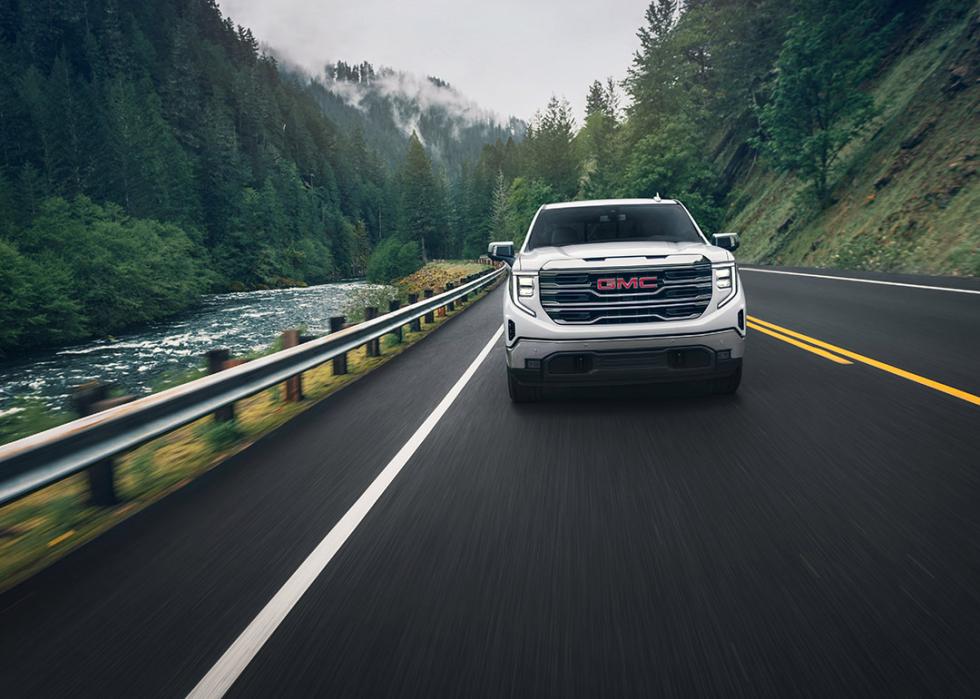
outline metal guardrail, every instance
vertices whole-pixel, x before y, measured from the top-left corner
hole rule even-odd
[[[0,447],[0,505],[10,502],[214,412],[218,409],[271,387],[392,332],[415,320],[496,281],[506,272],[503,267],[443,293],[340,331],[238,366],[59,426]]]

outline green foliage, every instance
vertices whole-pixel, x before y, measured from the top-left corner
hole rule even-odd
[[[704,230],[717,231],[722,215],[719,188],[712,164],[705,153],[692,124],[679,121],[670,121],[659,130],[647,134],[634,145],[623,176],[620,192],[623,196],[653,197],[658,194],[679,199],[686,205]]]
[[[583,158],[581,188],[582,197],[588,199],[599,199],[613,197],[620,174],[622,161],[620,131],[619,97],[615,83],[610,77],[605,84],[594,81],[587,96],[585,125],[575,138]]]
[[[169,315],[191,304],[208,287],[209,277],[203,258],[203,252],[178,226],[129,217],[116,205],[101,207],[82,195],[69,202],[57,196],[44,200],[31,224],[17,234],[19,246],[0,240],[0,278],[5,292],[0,296],[0,350],[79,339],[92,334],[108,334],[123,328]]]
[[[76,339],[162,316],[193,303],[199,293],[210,288],[256,288],[327,280],[363,274],[370,245],[381,238],[381,215],[394,197],[390,179],[358,133],[343,133],[324,116],[309,86],[281,72],[273,58],[261,54],[252,32],[222,17],[216,3],[206,0],[120,3],[115,0],[92,0],[86,3],[6,3],[0,45],[0,124],[0,211],[4,284],[0,297],[1,320],[0,348],[11,349]]]
[[[860,87],[876,68],[894,23],[881,27],[881,3],[814,0],[800,1],[776,64],[778,74],[770,101],[758,111],[765,139],[760,142],[779,168],[797,173],[812,183],[818,199],[823,203],[829,197],[829,178],[841,149],[861,131],[874,113],[873,99]]]
[[[507,205],[506,214],[504,218],[505,226],[501,240],[514,240],[516,246],[520,246],[524,241],[531,222],[538,209],[545,204],[560,200],[550,185],[540,180],[518,177],[511,184],[507,199]]]
[[[399,235],[403,241],[416,243],[424,260],[434,257],[446,257],[450,252],[447,243],[448,223],[445,184],[434,174],[431,161],[416,133],[410,136],[407,154],[400,178],[401,194],[399,211],[401,217]],[[406,260],[407,251],[398,255],[399,260]]]
[[[403,242],[396,238],[389,238],[382,242],[372,254],[368,266],[368,280],[375,283],[387,283],[408,275],[415,271],[421,266],[422,262],[419,246],[414,240]]]
[[[573,143],[574,131],[574,121],[569,103],[552,96],[543,112],[536,114],[529,127],[523,146],[525,153],[526,172],[532,177],[543,181],[561,198],[572,198],[578,189],[579,175],[579,160]]]

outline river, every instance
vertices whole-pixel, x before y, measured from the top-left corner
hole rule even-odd
[[[170,376],[204,365],[203,354],[212,349],[226,347],[235,356],[268,347],[284,329],[305,327],[308,334],[325,334],[329,329],[329,317],[341,314],[343,306],[353,292],[371,286],[363,282],[345,282],[308,287],[223,294],[208,296],[195,308],[178,316],[117,336],[57,349],[36,351],[12,360],[0,361],[0,415],[19,397],[37,397],[51,407],[66,407],[72,387],[93,379],[115,384],[134,394],[145,394]]]

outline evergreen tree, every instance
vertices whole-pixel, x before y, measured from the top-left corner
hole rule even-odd
[[[401,191],[400,204],[401,217],[400,236],[404,242],[414,241],[418,244],[423,260],[440,257],[446,253],[447,222],[444,194],[433,171],[431,161],[416,133],[412,133],[409,142],[409,146],[400,180]]]
[[[543,181],[562,198],[572,198],[577,190],[579,177],[579,161],[573,145],[574,125],[571,108],[567,100],[561,100],[553,96],[549,101],[544,111],[537,114],[529,127],[525,143],[527,171],[534,177]]]
[[[491,213],[491,225],[492,237],[497,240],[507,240],[511,238],[512,234],[508,227],[509,222],[508,218],[509,214],[509,189],[505,180],[502,172],[498,172],[497,178],[493,193]]]

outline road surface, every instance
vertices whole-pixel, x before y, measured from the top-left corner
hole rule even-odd
[[[501,288],[396,359],[326,400],[238,456],[0,597],[0,686],[5,697],[208,696],[440,696],[941,695],[978,696],[980,689],[980,409],[970,398],[980,394],[980,295],[901,284],[980,289],[978,282],[862,275],[885,284],[746,270],[743,274],[751,319],[743,385],[735,398],[668,390],[569,394],[539,404],[514,406],[508,400],[499,338]]]

